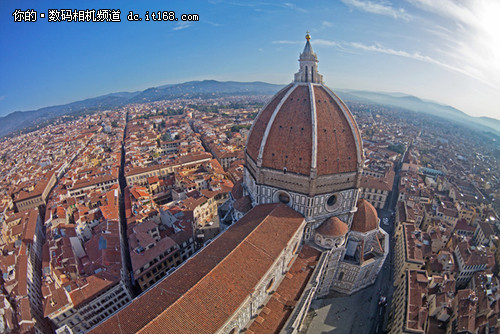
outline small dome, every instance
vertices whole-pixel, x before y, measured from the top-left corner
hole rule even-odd
[[[238,200],[242,198],[243,196],[243,192],[242,179],[239,179],[234,185],[231,191],[232,195],[235,200]]]
[[[357,211],[354,215],[351,227],[351,231],[361,232],[365,233],[374,230],[378,228],[378,216],[375,208],[369,202],[364,199],[359,199],[357,203]]]
[[[316,232],[325,236],[333,237],[337,237],[346,235],[349,229],[348,230],[348,225],[340,220],[339,218],[335,217],[331,217],[326,220],[326,221],[322,223],[318,229],[317,228]]]
[[[249,211],[252,207],[251,200],[249,196],[247,195],[248,196],[244,196],[239,199],[235,201],[233,205],[234,209],[242,213],[245,213]]]

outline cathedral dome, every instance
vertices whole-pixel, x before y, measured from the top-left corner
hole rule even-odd
[[[337,237],[346,235],[349,230],[349,229],[346,223],[342,222],[339,218],[335,217],[331,217],[326,220],[326,221],[322,223],[318,229],[317,228],[316,232],[329,237]]]
[[[311,175],[311,170],[317,169],[317,176],[356,171],[361,161],[361,138],[356,124],[346,105],[332,92],[326,86],[298,83],[293,83],[278,93],[259,114],[249,135],[247,153],[250,158],[257,162],[261,162],[261,167],[280,170],[286,169],[289,173]]]
[[[378,218],[376,210],[369,202],[364,199],[359,199],[357,203],[357,212],[354,214],[352,223],[351,228],[352,231],[361,232],[365,233],[374,230],[378,228]]]
[[[295,76],[295,80],[275,95],[256,117],[248,137],[246,152],[247,164],[255,165],[257,169],[276,171],[287,174],[312,178],[327,177],[331,175],[351,173],[360,173],[363,163],[362,143],[360,133],[356,123],[349,109],[339,97],[323,84],[322,76],[317,71],[317,58],[308,39],[305,47],[299,58],[300,66],[299,72]],[[358,177],[355,176],[345,180],[344,190],[350,187],[357,187]],[[307,193],[316,193],[316,190],[307,189]],[[324,192],[330,191],[325,187]]]

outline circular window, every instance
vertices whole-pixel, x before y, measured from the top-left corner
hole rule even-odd
[[[290,201],[290,196],[285,193],[280,193],[278,197],[279,201],[284,204],[288,204]]]
[[[337,196],[335,195],[333,195],[328,198],[327,203],[328,206],[332,206],[336,204],[337,200]]]
[[[332,212],[336,210],[340,207],[342,202],[342,198],[340,194],[333,194],[327,198],[325,205],[327,211]]]

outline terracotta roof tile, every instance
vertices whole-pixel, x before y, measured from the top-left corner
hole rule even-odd
[[[125,308],[91,331],[91,333],[134,333],[138,331],[145,333],[213,333],[223,325],[255,287],[291,238],[304,223],[304,217],[283,204],[266,204],[257,206],[200,252],[172,274],[135,300]]]
[[[267,125],[275,109],[288,90],[293,85],[289,85],[276,94],[259,114],[256,118],[252,127],[251,131],[252,135],[249,135],[247,144],[246,151],[250,157],[256,161],[258,156],[259,151],[261,142],[263,136]]]
[[[277,114],[271,127],[264,149],[262,159],[262,166],[269,168],[281,170],[286,167],[289,172],[306,175],[310,175],[312,154],[312,131],[311,104],[309,90],[308,86],[301,85],[296,87],[288,97]]]
[[[231,191],[231,193],[234,199],[237,200],[243,197],[243,188],[242,183],[243,179],[239,179],[234,185]]]
[[[265,132],[274,110],[287,92],[291,93],[281,106],[274,119],[264,146],[262,157],[262,167],[281,170],[286,167],[288,172],[306,175],[311,173],[313,149],[313,126],[310,87],[306,85],[299,85],[295,86],[289,86],[275,96],[269,104],[256,119],[249,135],[247,153],[256,162]],[[313,85],[314,102],[316,110],[317,138],[316,154],[317,158],[317,176],[339,173],[354,172],[362,162],[358,157],[362,157],[362,142],[358,127],[352,115],[347,107],[342,101],[339,106],[325,86]],[[355,147],[358,141],[359,148]],[[343,110],[347,111],[345,115]]]
[[[331,217],[326,220],[326,221],[322,223],[318,229],[317,228],[316,232],[326,236],[330,236],[335,237],[339,236],[346,235],[349,229],[346,223],[342,222],[338,217]]]
[[[318,129],[317,133],[318,139],[317,165],[318,175],[322,175],[357,171],[357,154],[354,135],[359,136],[359,131],[349,111],[348,115],[355,126],[355,134],[353,135],[348,122],[340,108],[323,87],[314,86],[316,104],[316,108]],[[362,144],[360,138],[358,143]]]
[[[364,233],[378,228],[378,218],[376,210],[369,202],[364,199],[359,199],[357,203],[357,211],[354,215],[351,227],[351,230]]]
[[[305,287],[313,272],[321,253],[317,250],[309,246],[304,245],[287,274],[261,312],[254,322],[250,326],[248,330],[256,334],[261,333],[279,333],[285,324],[292,312],[295,305],[303,292]],[[260,322],[256,320],[260,318]]]

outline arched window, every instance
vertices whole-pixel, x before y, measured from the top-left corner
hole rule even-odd
[[[344,276],[344,272],[341,272],[339,275],[338,280],[341,281],[342,281],[342,280]]]
[[[305,66],[305,81],[308,82],[308,68],[309,67]]]
[[[269,282],[266,288],[266,292],[269,293],[272,289],[274,282],[274,276]]]

